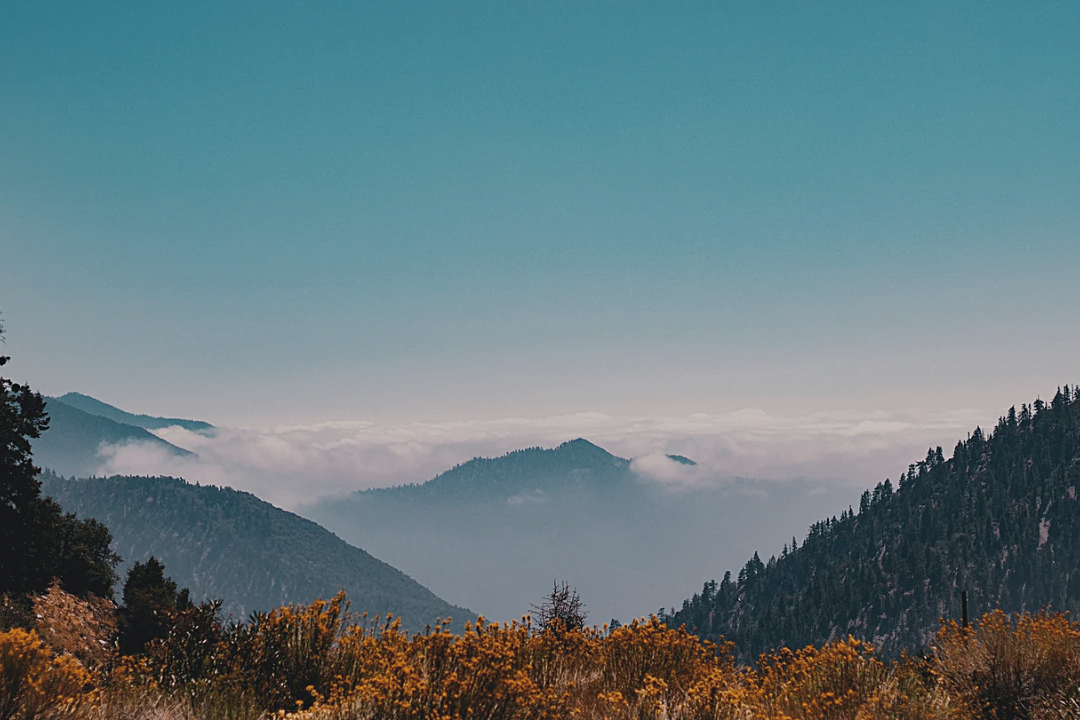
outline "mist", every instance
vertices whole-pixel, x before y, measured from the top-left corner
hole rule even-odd
[[[674,491],[743,478],[804,481],[862,488],[894,476],[938,444],[948,449],[976,426],[994,421],[993,414],[974,410],[910,416],[887,413],[824,413],[788,417],[751,409],[725,414],[698,414],[681,417],[619,418],[595,412],[533,419],[517,418],[457,422],[389,424],[365,421],[340,421],[288,426],[219,427],[210,435],[173,427],[155,431],[160,438],[195,453],[195,457],[180,457],[142,443],[105,446],[100,449],[101,465],[96,474],[165,474],[204,484],[223,485],[250,492],[283,508],[294,509],[317,498],[371,488],[423,482],[451,467],[478,456],[493,457],[524,447],[551,446],[581,436],[624,458],[637,458],[635,468],[644,479]],[[666,462],[666,454],[681,454],[697,462],[697,467]]]

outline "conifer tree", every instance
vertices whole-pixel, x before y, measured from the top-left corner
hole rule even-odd
[[[81,595],[91,593],[110,597],[116,579],[114,568],[119,559],[110,549],[111,535],[105,526],[92,519],[79,520],[72,514],[67,514],[51,499],[41,497],[40,470],[33,462],[31,442],[48,429],[49,422],[44,398],[29,387],[0,376],[0,594],[22,595],[44,591],[56,577],[67,591]],[[0,355],[0,366],[6,365],[11,358]],[[0,341],[3,337],[3,327],[0,323]]]
[[[0,593],[9,592],[22,593],[29,589],[31,569],[28,565],[36,538],[29,527],[34,505],[40,494],[40,484],[36,478],[40,470],[32,462],[31,440],[38,438],[49,426],[43,398],[28,386],[0,377]],[[0,354],[0,366],[6,365],[11,358]],[[3,337],[3,326],[0,324],[0,341]]]
[[[123,593],[123,604],[118,617],[118,636],[120,653],[127,655],[142,653],[152,641],[165,638],[179,614],[193,607],[187,589],[179,590],[177,584],[164,574],[164,565],[153,556],[144,563],[136,562],[128,571]]]

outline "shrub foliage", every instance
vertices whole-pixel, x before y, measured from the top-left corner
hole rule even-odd
[[[457,635],[441,624],[410,636],[396,622],[350,615],[343,594],[332,599],[257,615],[242,625],[222,625],[215,603],[178,610],[167,636],[149,642],[144,654],[118,657],[107,667],[88,673],[73,656],[52,654],[34,633],[16,629],[0,635],[0,720],[37,717],[109,720],[150,716],[164,720],[254,720],[279,716],[300,720],[439,719],[538,720],[566,718],[589,720],[730,720],[760,718],[799,720],[975,720],[1048,720],[1080,717],[1080,625],[1064,615],[1045,612],[1010,617],[1001,612],[987,613],[969,629],[945,622],[928,655],[887,660],[868,644],[850,637],[798,650],[782,648],[764,655],[751,667],[736,664],[731,645],[716,646],[652,617],[616,628],[536,629],[528,618],[511,624],[471,622]]]

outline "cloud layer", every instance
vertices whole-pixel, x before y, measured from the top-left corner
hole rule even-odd
[[[737,477],[807,480],[863,486],[871,485],[906,468],[909,463],[924,457],[927,447],[942,445],[948,451],[975,426],[993,419],[974,410],[915,417],[888,414],[823,413],[799,416],[772,415],[759,410],[744,410],[726,414],[697,414],[683,417],[621,418],[591,413],[532,419],[516,418],[441,423],[381,424],[363,421],[331,422],[295,426],[219,428],[213,436],[204,436],[176,427],[157,432],[163,439],[197,453],[198,458],[179,458],[140,443],[103,448],[102,474],[169,474],[205,484],[226,485],[248,491],[284,507],[297,507],[322,496],[366,488],[424,481],[446,469],[476,456],[495,456],[527,446],[551,446],[582,436],[618,455],[636,459],[632,468],[643,478],[677,489]],[[698,466],[680,465],[665,456],[678,453],[699,462]]]

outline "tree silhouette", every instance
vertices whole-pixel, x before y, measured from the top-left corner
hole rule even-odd
[[[552,591],[540,605],[532,605],[532,616],[541,631],[564,632],[570,630],[575,630],[584,628],[586,618],[585,607],[576,589],[570,587],[565,581],[561,583],[554,579]]]
[[[51,498],[41,498],[40,469],[33,464],[31,442],[48,429],[49,421],[44,398],[27,386],[0,376],[0,594],[9,593],[17,597],[45,590],[54,578],[59,578],[65,590],[80,595],[91,593],[110,597],[116,579],[114,568],[120,558],[109,549],[111,534],[105,526],[91,519],[79,520],[72,514],[66,514]],[[0,355],[0,366],[6,365],[11,358]],[[5,330],[0,323],[0,341]]]
[[[144,563],[136,562],[128,571],[123,594],[123,604],[118,617],[118,630],[119,650],[126,655],[141,653],[151,641],[166,638],[179,613],[193,608],[187,589],[179,590],[177,585],[171,578],[164,576],[164,565],[153,556]]]
[[[32,588],[32,569],[28,561],[33,554],[36,534],[29,531],[35,504],[40,496],[39,470],[32,462],[31,440],[39,437],[49,426],[43,397],[28,386],[0,377],[0,593],[7,592],[23,593]],[[11,358],[0,354],[0,367],[7,364]],[[4,331],[0,323],[0,341]]]

